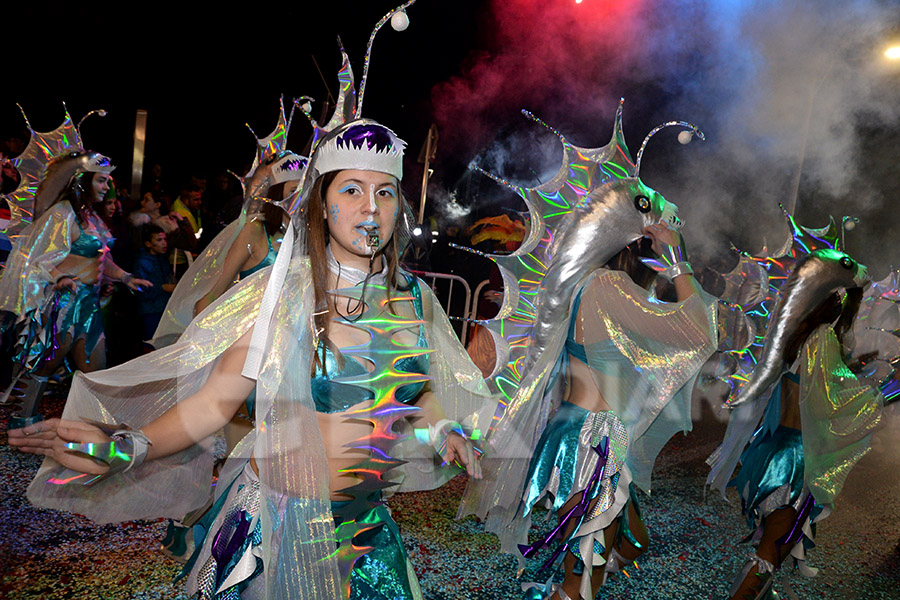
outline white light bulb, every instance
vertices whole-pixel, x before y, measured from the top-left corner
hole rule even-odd
[[[689,144],[692,140],[694,134],[693,131],[688,130],[684,130],[679,133],[677,137],[678,141],[683,145]]]
[[[416,226],[412,231],[413,235],[418,236],[422,234],[422,230],[421,227]]]

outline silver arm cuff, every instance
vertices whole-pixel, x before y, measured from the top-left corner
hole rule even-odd
[[[139,430],[116,430],[111,436],[111,441],[103,443],[81,443],[73,442],[64,444],[66,449],[85,454],[105,463],[109,466],[107,472],[100,475],[92,475],[76,472],[70,469],[65,469],[56,477],[47,481],[57,484],[79,483],[86,486],[95,484],[114,474],[125,472],[143,463],[149,451],[149,447],[153,443]]]
[[[114,471],[114,465],[110,462],[110,473],[117,472],[125,472],[140,466],[146,459],[150,447],[152,443],[141,430],[118,430],[113,433],[112,438],[117,445],[117,449],[121,449],[123,453],[130,456],[130,460],[122,460],[125,464],[124,468]],[[119,456],[117,452],[115,456]]]
[[[679,276],[685,274],[692,274],[693,270],[689,262],[685,261],[680,261],[666,268],[662,273],[664,277],[670,281]]]

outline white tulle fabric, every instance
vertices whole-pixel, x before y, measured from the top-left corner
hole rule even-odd
[[[179,281],[167,304],[151,343],[156,349],[170,345],[182,334],[194,317],[194,306],[200,299],[207,295],[219,279],[227,254],[244,225],[260,214],[260,204],[263,200],[252,198],[244,202],[240,216],[219,233],[191,265]]]
[[[252,454],[260,471],[265,599],[340,599],[341,595],[329,494],[328,465],[310,391],[310,369],[316,344],[313,293],[307,256],[292,258],[271,319],[264,357],[257,382],[256,429],[236,447],[220,475],[227,480],[237,474]],[[63,417],[141,427],[200,388],[223,351],[253,327],[271,270],[265,269],[240,282],[196,318],[176,343],[113,369],[76,377]],[[102,523],[142,518],[179,517],[209,501],[212,467],[211,440],[203,439],[184,451],[161,460],[148,461],[140,467],[90,487],[49,485],[45,482],[59,469],[54,460],[46,459],[28,492],[30,500],[38,506],[74,511]],[[477,368],[469,359],[428,287],[421,283],[428,347],[437,350],[429,355],[431,387],[449,418],[483,429],[496,407]],[[441,467],[433,451],[410,440],[399,448],[397,458],[410,462],[392,472],[404,490],[433,488],[460,472],[454,467]]]

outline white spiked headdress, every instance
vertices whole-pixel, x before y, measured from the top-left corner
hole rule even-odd
[[[316,151],[313,166],[317,177],[330,172],[347,169],[353,169],[373,171],[389,174],[401,181],[403,168],[403,155],[406,145],[392,130],[371,120],[359,119],[346,124],[322,141]]]

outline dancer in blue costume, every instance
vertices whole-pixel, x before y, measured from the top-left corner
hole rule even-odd
[[[391,131],[373,122],[354,121],[325,137],[310,164],[311,181],[300,231],[307,251],[284,265],[287,272],[279,275],[279,257],[269,277],[250,278],[216,301],[173,345],[115,369],[77,378],[63,421],[43,423],[11,433],[12,445],[49,456],[28,495],[38,505],[74,510],[103,521],[144,516],[180,516],[191,503],[169,497],[169,510],[159,510],[160,493],[148,497],[154,478],[183,481],[184,497],[203,498],[202,482],[210,467],[184,479],[185,466],[201,464],[208,438],[230,419],[255,387],[257,398],[257,430],[240,444],[223,470],[218,500],[205,521],[208,534],[195,555],[187,587],[202,598],[245,597],[337,598],[348,591],[351,598],[419,598],[420,594],[394,524],[381,499],[382,489],[390,487],[386,470],[402,476],[403,489],[437,485],[459,470],[436,464],[460,462],[472,476],[480,476],[474,444],[463,433],[478,427],[479,411],[488,417],[494,412],[476,367],[470,362],[429,289],[397,267],[398,223],[404,223],[405,205],[399,188],[403,144]],[[132,405],[104,395],[103,387],[123,378],[132,380],[134,394],[159,389],[154,407],[135,418]],[[74,472],[108,474],[107,466],[85,456],[88,441],[111,450],[107,461],[117,475],[90,485],[47,486],[47,481],[93,479]],[[106,423],[128,422],[142,430],[122,430],[110,437],[86,422],[95,417],[90,405],[100,405],[114,417]],[[268,329],[259,309],[266,287],[279,292]],[[391,433],[404,426],[406,414],[417,424],[417,435],[391,440]],[[250,378],[256,345],[253,335],[264,336],[257,381]],[[147,417],[181,394],[190,394],[151,421]],[[174,376],[178,386],[162,385]],[[74,470],[61,473],[57,462]],[[398,459],[411,461],[397,470]]]
[[[51,160],[34,195],[34,220],[17,239],[0,281],[0,310],[7,310],[17,315],[15,330],[6,333],[17,337],[15,359],[18,370],[4,394],[4,401],[11,396],[20,398],[21,407],[10,423],[12,427],[20,427],[41,418],[37,411],[48,377],[58,369],[69,355],[77,368],[88,373],[106,366],[102,318],[100,311],[100,288],[103,281],[121,281],[133,290],[153,284],[133,277],[115,264],[108,252],[114,241],[102,219],[94,210],[109,189],[111,172],[114,168],[106,156],[77,149],[59,154]]]
[[[502,550],[518,556],[521,565],[546,545],[552,549],[537,583],[523,584],[528,599],[594,598],[607,573],[617,571],[646,548],[647,538],[630,484],[649,492],[651,471],[657,454],[674,433],[691,428],[689,401],[693,380],[716,345],[715,302],[698,288],[682,247],[676,207],[639,179],[640,158],[650,137],[665,126],[677,125],[702,138],[702,132],[687,122],[670,122],[651,130],[633,162],[622,135],[620,102],[610,143],[600,148],[578,147],[533,115],[525,114],[557,134],[563,147],[563,159],[556,174],[534,188],[517,187],[495,176],[496,180],[520,194],[529,210],[530,232],[513,254],[494,258],[505,281],[505,298],[497,319],[485,325],[507,345],[498,344],[499,363],[494,381],[506,399],[488,435],[483,480],[469,482],[460,513],[475,513],[484,519],[487,530],[498,534]],[[678,302],[662,302],[634,281],[645,262],[674,282]],[[549,535],[528,546],[532,508],[543,499],[561,521]],[[658,259],[640,255],[638,244],[647,237]],[[566,569],[562,585],[551,583],[560,562]]]
[[[838,249],[815,250],[797,262],[786,281],[767,332],[763,351],[752,377],[725,406],[734,408],[723,445],[708,459],[713,469],[707,481],[723,492],[726,485],[737,487],[751,532],[747,539],[757,543],[756,551],[745,563],[729,593],[733,600],[755,600],[773,597],[774,573],[790,557],[805,576],[814,576],[817,571],[805,565],[806,550],[813,545],[814,524],[828,516],[850,470],[869,449],[870,437],[880,423],[883,398],[879,391],[858,378],[848,366],[854,343],[848,333],[859,308],[863,285],[867,280],[866,268]],[[738,461],[741,469],[729,480]]]
[[[616,256],[602,269],[595,271],[575,295],[563,353],[556,368],[558,381],[549,383],[547,389],[563,398],[543,431],[530,465],[522,507],[523,518],[528,516],[535,505],[541,504],[558,513],[560,532],[568,547],[563,560],[565,578],[549,597],[555,599],[594,598],[609,573],[615,573],[638,558],[646,549],[650,538],[642,519],[629,465],[629,434],[617,411],[640,412],[642,403],[640,382],[628,382],[640,361],[648,357],[628,352],[629,345],[617,347],[617,330],[643,340],[644,351],[655,345],[659,355],[683,353],[686,364],[673,365],[672,380],[686,380],[670,400],[678,405],[690,396],[690,384],[701,359],[714,349],[708,298],[704,298],[689,269],[684,269],[673,278],[678,303],[670,304],[657,302],[645,291],[655,280],[655,273],[640,262],[640,256],[666,255],[682,245],[679,231],[659,223],[644,230],[651,243],[635,242]],[[568,514],[582,504],[586,507],[583,517],[565,519]],[[543,545],[539,543],[523,551],[526,558]],[[606,328],[606,343],[599,341],[597,330]],[[585,346],[585,339],[596,340],[589,344],[591,356]],[[690,428],[689,417],[680,426]],[[597,482],[591,479],[602,468]],[[688,417],[683,404],[682,417]]]

